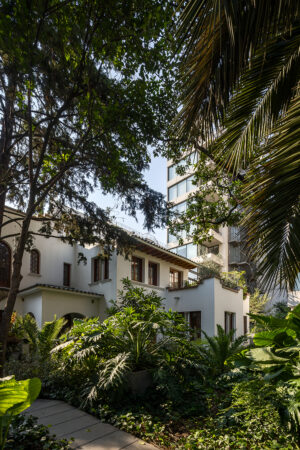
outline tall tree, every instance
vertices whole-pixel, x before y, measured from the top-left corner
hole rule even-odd
[[[111,0],[100,2],[96,0],[42,1],[8,0],[1,3],[0,10],[0,108],[1,112],[0,149],[0,212],[1,240],[8,237],[6,230],[12,219],[6,214],[5,201],[9,200],[22,212],[12,218],[18,225],[18,239],[14,251],[11,284],[0,325],[0,365],[3,365],[7,333],[21,279],[22,258],[26,247],[31,243],[35,233],[49,236],[54,232],[69,242],[100,242],[106,245],[119,240],[122,244],[122,232],[111,224],[108,213],[88,200],[88,194],[99,185],[103,192],[116,194],[124,199],[124,206],[133,216],[138,208],[145,213],[145,225],[150,229],[163,223],[165,219],[163,196],[151,190],[144,181],[142,173],[151,160],[146,147],[151,145],[157,154],[163,149],[162,143],[176,108],[172,86],[174,73],[169,62],[172,39],[166,28],[172,17],[173,5],[166,1],[144,0],[139,2]],[[32,220],[41,224],[34,234],[30,227]]]
[[[300,133],[300,8],[297,0],[267,2],[251,0],[221,2],[217,0],[189,0],[180,2],[181,11],[178,24],[178,35],[182,45],[182,83],[183,87],[182,106],[175,122],[174,134],[185,142],[205,142],[205,151],[219,166],[235,176],[243,178],[243,187],[240,203],[245,213],[243,222],[247,229],[249,254],[255,259],[266,285],[277,283],[284,287],[293,288],[300,266],[300,229],[299,225],[300,193],[300,154],[298,150]]]

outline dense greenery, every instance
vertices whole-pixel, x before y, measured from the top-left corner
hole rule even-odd
[[[278,448],[299,449],[299,307],[282,319],[277,317],[253,315],[259,330],[254,337],[254,346],[249,347],[246,337],[234,338],[234,332],[227,334],[219,325],[216,337],[209,337],[202,331],[203,340],[189,341],[195,330],[189,328],[180,314],[164,310],[162,300],[157,294],[132,285],[128,280],[124,280],[124,287],[108,311],[108,318],[102,323],[97,319],[75,320],[72,329],[60,338],[60,343],[52,350],[50,359],[34,367],[40,374],[43,383],[42,392],[43,397],[62,399],[95,415],[100,418],[163,448],[170,449],[272,449]],[[141,379],[135,376],[142,377],[144,384],[140,390],[134,389]]]

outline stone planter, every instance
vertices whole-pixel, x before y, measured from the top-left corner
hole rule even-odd
[[[148,387],[150,387],[153,383],[153,379],[151,373],[146,369],[130,373],[128,383],[129,381],[129,387],[131,392],[135,395],[140,396],[138,395],[143,395]]]

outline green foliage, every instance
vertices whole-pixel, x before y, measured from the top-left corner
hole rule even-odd
[[[94,401],[101,395],[108,395],[112,397],[114,393],[120,397],[121,393],[129,390],[129,378],[132,373],[145,370],[152,374],[163,391],[171,395],[179,391],[190,373],[199,371],[200,367],[198,350],[185,338],[190,331],[181,315],[176,313],[162,310],[162,299],[154,292],[148,292],[143,289],[133,286],[129,281],[124,280],[124,290],[119,293],[119,301],[114,303],[110,311],[110,316],[103,323],[93,320],[84,321],[76,320],[73,327],[67,335],[61,339],[65,341],[52,351],[58,360],[62,372],[69,373],[80,368],[87,375],[86,386],[87,400]],[[166,377],[167,372],[169,380],[166,386],[163,381]]]
[[[264,312],[264,308],[270,299],[269,300],[268,294],[261,294],[259,290],[260,289],[255,289],[255,291],[250,295],[249,304],[250,313],[253,314],[258,315],[256,314],[261,314]]]
[[[71,448],[67,440],[65,439],[58,439],[50,434],[49,428],[43,425],[37,425],[37,419],[32,416],[28,417],[21,415],[13,418],[9,429],[5,449],[10,450],[67,450]]]
[[[251,360],[253,366],[258,367],[264,372],[266,381],[270,381],[278,387],[282,386],[287,388],[288,394],[288,399],[284,402],[286,418],[291,427],[299,430],[300,426],[300,304],[295,309],[289,312],[285,319],[269,316],[258,316],[252,315],[251,317],[255,319],[257,323],[264,327],[265,331],[256,333],[253,340],[256,347],[248,351],[245,356]]]
[[[38,378],[28,379],[29,380],[16,381],[13,376],[0,379],[0,448],[3,450],[6,442],[8,430],[13,416],[16,416],[29,407],[38,396],[41,388],[41,383]]]
[[[24,316],[18,315],[12,327],[11,332],[21,339],[25,339],[29,341],[31,354],[33,358],[39,359],[42,363],[49,359],[51,350],[55,344],[58,337],[66,322],[64,318],[56,319],[55,317],[53,321],[44,323],[41,329],[38,328],[36,321],[33,317],[28,314]]]
[[[212,337],[208,336],[205,332],[202,331],[206,339],[199,347],[199,351],[209,368],[210,373],[212,377],[218,376],[229,370],[233,367],[233,362],[235,358],[243,349],[247,338],[244,335],[234,339],[235,329],[226,334],[223,328],[219,325],[217,325],[217,335]]]
[[[208,262],[199,264],[198,272],[198,276],[200,281],[208,278],[215,277],[219,278],[224,285],[235,289],[239,287],[243,289],[244,296],[247,293],[247,287],[245,277],[245,271],[235,271],[225,272],[221,271],[221,266],[213,262]]]

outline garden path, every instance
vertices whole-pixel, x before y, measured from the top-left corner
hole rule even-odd
[[[119,450],[123,449],[130,450],[157,450],[157,448],[141,441],[137,438],[106,423],[102,422],[98,419],[61,401],[38,399],[25,412],[25,414],[34,416],[38,418],[38,423],[48,426],[51,434],[54,434],[58,438],[74,439],[70,446],[75,449],[90,450]]]

